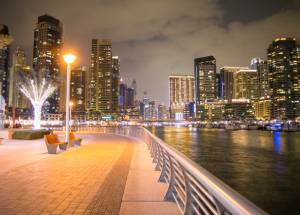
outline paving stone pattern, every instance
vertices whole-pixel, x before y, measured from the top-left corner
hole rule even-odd
[[[84,140],[84,145],[79,148],[66,151],[57,155],[53,155],[29,164],[12,169],[10,171],[0,174],[0,214],[6,215],[15,214],[49,214],[53,215],[60,214],[118,214],[119,212],[133,149],[133,143],[124,137],[108,136],[105,138],[93,138]]]

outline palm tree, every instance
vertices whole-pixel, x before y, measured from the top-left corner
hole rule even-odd
[[[49,80],[44,77],[42,72],[39,73],[35,71],[33,71],[29,73],[23,73],[25,72],[18,73],[18,82],[17,84],[19,89],[30,101],[34,109],[34,128],[38,130],[41,126],[41,121],[42,107],[47,98],[51,96],[55,91],[57,87],[57,83],[53,80],[49,79]]]

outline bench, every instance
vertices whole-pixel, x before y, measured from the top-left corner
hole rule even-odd
[[[81,146],[82,139],[80,138],[76,138],[75,134],[72,132],[69,133],[70,142],[70,146],[75,146],[73,145],[80,146]]]
[[[58,136],[54,134],[49,134],[51,135],[45,135],[44,138],[47,148],[48,152],[48,154],[55,154],[57,153],[57,149],[58,147],[62,150],[66,150],[68,145],[67,142],[63,142],[59,141]]]

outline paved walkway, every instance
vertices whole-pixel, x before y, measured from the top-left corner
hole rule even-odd
[[[124,215],[131,214],[178,214],[177,206],[173,203],[163,202],[163,196],[166,190],[166,185],[157,182],[158,174],[154,169],[150,156],[145,144],[126,137],[102,134],[102,135],[85,136],[82,148],[73,148],[65,152],[54,155],[47,155],[41,141],[19,142],[6,142],[0,149],[0,168],[3,167],[0,173],[0,214],[105,214],[120,214]]]

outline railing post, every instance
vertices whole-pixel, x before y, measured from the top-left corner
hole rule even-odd
[[[155,169],[156,171],[160,171],[161,169],[160,164],[161,166],[162,156],[162,148],[158,143],[157,146],[157,150],[158,148],[157,153],[158,157],[157,155],[157,161]]]
[[[166,161],[167,163],[166,155],[166,151],[165,153],[164,149],[162,149],[162,157],[163,163],[160,176],[159,178],[159,182],[164,182],[164,183],[168,181],[166,181],[167,173],[166,175],[167,171],[167,165]]]
[[[167,152],[166,152],[169,159],[170,169],[170,174],[169,185],[166,193],[164,197],[164,200],[167,201],[175,202],[175,200],[172,193],[173,193],[175,189],[174,188],[176,182],[175,181],[175,173],[173,161],[169,153]]]
[[[191,190],[189,179],[187,174],[186,171],[182,165],[180,165],[180,168],[184,178],[185,188],[185,198],[184,209],[183,214],[185,215],[189,215],[191,210],[192,201],[192,197],[191,192],[192,194],[192,188]]]

